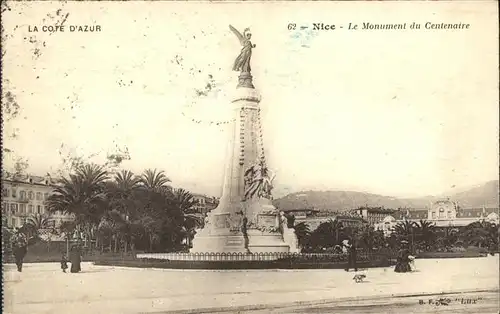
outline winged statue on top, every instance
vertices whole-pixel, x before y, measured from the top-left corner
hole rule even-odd
[[[252,44],[250,40],[252,35],[249,28],[245,28],[242,34],[236,29],[231,25],[229,25],[230,30],[236,35],[242,46],[241,51],[239,55],[235,60],[233,66],[233,71],[239,71],[242,73],[250,73],[251,71],[250,63],[252,52],[252,48],[256,48],[256,44]]]

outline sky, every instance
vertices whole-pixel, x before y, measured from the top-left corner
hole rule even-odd
[[[334,2],[205,3],[165,2],[32,2],[9,4],[11,10],[1,14],[6,33],[3,74],[4,90],[12,92],[21,108],[19,116],[4,124],[4,146],[30,161],[28,171],[41,175],[61,166],[61,154],[85,157],[96,154],[92,161],[103,162],[107,154],[127,148],[131,158],[121,166],[138,174],[148,167],[164,170],[174,186],[181,186],[194,192],[221,196],[225,154],[230,128],[231,115],[230,98],[236,87],[238,74],[230,69],[240,49],[238,40],[228,29],[230,23],[240,30],[250,26],[253,36],[252,72],[255,86],[262,95],[261,108],[267,163],[276,173],[275,196],[303,190],[353,190],[396,196],[432,195],[498,178],[498,22],[495,2]],[[348,23],[428,23],[471,23],[469,30],[346,30]],[[55,25],[65,18],[66,31],[57,33],[29,32],[34,26]],[[101,32],[69,32],[69,25],[100,25]],[[312,23],[336,24],[334,31],[312,31]],[[211,79],[215,85],[206,96],[197,94]],[[289,22],[297,25],[296,30],[287,30]],[[17,134],[15,139],[5,136],[13,132]]]

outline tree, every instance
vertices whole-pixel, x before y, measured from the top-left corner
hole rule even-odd
[[[499,240],[498,239],[499,233],[499,229],[497,225],[486,221],[480,221],[469,224],[465,227],[461,235],[467,244],[477,246],[481,248],[491,248],[498,249]]]
[[[30,241],[28,242],[34,243],[40,240],[46,241],[47,246],[47,251],[50,251],[51,236],[57,233],[55,228],[53,219],[52,219],[46,215],[39,214],[35,214],[29,217],[28,217],[25,223],[21,228],[21,229],[27,236]]]
[[[414,249],[414,243],[415,227],[416,223],[412,222],[406,220],[402,222],[399,222],[394,228],[395,237],[396,237],[398,244],[397,244],[399,247],[400,241],[404,240],[409,242],[411,246],[411,251],[415,250]]]
[[[306,246],[308,244],[310,235],[311,234],[310,230],[309,225],[304,222],[300,222],[294,226],[295,234],[297,237],[299,246],[302,248]]]
[[[26,230],[30,233],[31,237],[36,237],[38,238],[43,235],[47,235],[50,233],[54,233],[55,229],[53,219],[52,219],[46,215],[39,214],[35,214],[27,218],[25,225]]]
[[[331,219],[328,221],[320,224],[317,229],[311,232],[309,245],[315,250],[326,248],[332,248],[336,245],[340,243],[340,239],[348,236],[345,232],[343,225],[337,220],[333,220]]]
[[[78,229],[83,229],[86,239],[92,239],[94,230],[96,230],[104,213],[108,207],[108,203],[107,192],[105,183],[107,179],[107,172],[100,166],[93,164],[85,164],[76,168],[75,174],[70,174],[68,178],[62,178],[52,194],[47,201],[47,207],[50,212],[59,212],[73,215]]]
[[[416,236],[416,240],[419,245],[424,247],[426,248],[430,248],[431,244],[435,242],[436,239],[435,226],[434,224],[428,221],[424,220],[420,220],[419,223],[415,223],[413,227],[414,228],[414,232]]]
[[[181,210],[183,217],[183,226],[189,243],[188,244],[189,246],[194,234],[194,230],[203,226],[203,217],[201,216],[193,210],[193,206],[198,203],[194,198],[194,197],[191,193],[181,188],[173,189],[173,199],[176,205]]]
[[[146,189],[154,191],[163,191],[171,180],[165,175],[164,171],[157,171],[157,169],[151,170],[153,169],[146,169],[141,177],[141,182],[144,186]]]
[[[414,222],[406,221],[405,219],[405,221],[397,223],[394,228],[394,233],[401,239],[399,240],[404,240],[409,241],[414,232],[415,224]]]
[[[360,226],[355,232],[355,236],[358,242],[358,246],[366,249],[370,251],[375,248],[380,248],[384,246],[385,242],[383,231],[375,230],[373,226],[365,225]]]
[[[108,197],[110,200],[110,207],[117,210],[125,215],[125,219],[129,219],[132,212],[134,212],[136,208],[136,205],[133,199],[138,197],[136,193],[140,185],[140,178],[136,176],[130,171],[126,170],[122,170],[116,174],[113,181],[108,183],[107,190],[108,188]]]
[[[65,239],[70,240],[76,229],[76,223],[73,221],[63,221],[59,226],[57,230],[58,234],[62,235]]]

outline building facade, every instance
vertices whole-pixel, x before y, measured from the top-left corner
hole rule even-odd
[[[20,227],[26,223],[29,216],[41,215],[49,217],[53,227],[56,227],[64,221],[69,221],[72,219],[70,216],[58,213],[53,214],[49,214],[47,210],[46,202],[48,198],[53,192],[55,185],[50,178],[46,177],[32,176],[26,176],[13,178],[3,175],[1,184],[2,190],[1,204],[2,208],[2,216],[3,222],[7,228],[13,228]]]
[[[306,209],[296,209],[284,210],[285,213],[294,217],[295,218],[294,223],[296,224],[300,223],[304,223],[308,225],[310,231],[314,231],[321,224],[330,221],[334,221],[341,223],[343,227],[355,227],[366,223],[366,220],[362,217],[355,211],[345,211],[341,212],[327,211],[322,211],[312,208]]]
[[[485,221],[499,225],[499,207],[494,207],[466,208],[461,208],[457,202],[447,199],[445,200],[439,200],[430,204],[426,209],[403,210],[397,211],[392,214],[385,217],[382,222],[375,224],[375,229],[384,231],[387,236],[390,235],[397,224],[406,221],[418,223],[421,220],[428,221],[438,228],[461,228],[478,221]]]
[[[193,197],[196,203],[195,204],[192,208],[194,211],[202,215],[203,216],[212,210],[216,208],[219,203],[219,201],[216,197],[212,197],[201,194],[193,194]]]
[[[361,207],[357,209],[356,208],[356,213],[371,225],[373,225],[378,224],[382,222],[386,216],[391,215],[396,211],[392,209],[388,209],[381,207]]]

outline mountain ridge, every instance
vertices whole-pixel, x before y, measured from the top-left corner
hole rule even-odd
[[[450,200],[458,202],[459,206],[466,208],[473,207],[499,207],[499,180],[492,180],[468,189],[455,193],[449,193],[433,196],[429,196],[405,198],[389,196],[365,192],[349,191],[320,191],[312,190],[295,192],[274,200],[273,204],[280,209],[286,210],[310,208],[315,208],[322,211],[333,210],[333,211],[357,208],[363,206],[372,206],[396,209],[398,208],[421,209],[428,207],[434,201],[449,198]]]

